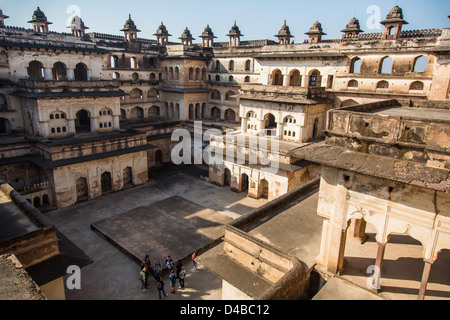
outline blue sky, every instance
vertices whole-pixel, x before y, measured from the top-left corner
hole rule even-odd
[[[404,29],[409,30],[450,27],[450,0],[344,0],[340,1],[332,0],[313,1],[293,0],[272,1],[266,0],[136,0],[131,1],[103,0],[22,0],[18,1],[0,0],[0,8],[10,17],[5,24],[23,27],[30,27],[29,20],[38,5],[52,23],[50,30],[61,32],[68,32],[67,21],[75,11],[71,8],[78,8],[83,21],[90,28],[89,32],[97,32],[121,35],[122,28],[130,13],[141,32],[138,37],[156,39],[153,35],[162,21],[172,35],[170,41],[177,42],[185,27],[189,28],[195,38],[199,41],[198,37],[208,23],[217,37],[217,41],[227,41],[227,34],[235,20],[244,36],[241,40],[269,39],[276,40],[275,36],[286,18],[295,42],[301,42],[308,37],[304,34],[316,20],[321,22],[327,39],[341,38],[341,31],[353,16],[360,20],[361,28],[366,32],[382,32],[373,28],[372,22],[379,7],[381,21],[385,18],[390,9],[398,4],[403,10],[405,20],[410,23]],[[375,11],[366,12],[370,8],[375,8]]]

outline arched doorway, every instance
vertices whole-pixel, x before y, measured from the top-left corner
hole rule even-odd
[[[231,109],[227,109],[225,112],[225,120],[228,121],[236,121],[236,113]]]
[[[123,171],[123,183],[124,187],[127,186],[131,186],[132,184],[132,168],[130,167],[125,167]]]
[[[3,134],[9,134],[10,132],[10,124],[8,119],[4,118],[0,118],[0,135]]]
[[[157,166],[162,164],[162,152],[161,150],[157,150],[155,153],[155,165],[157,165]]]
[[[75,69],[74,72],[75,80],[78,81],[87,81],[88,79],[88,74],[86,65],[82,63],[78,63],[80,64],[77,64]]]
[[[79,133],[86,133],[91,132],[91,129],[90,116],[89,112],[83,109],[83,110],[78,111],[76,115],[76,132]]]
[[[109,172],[104,172],[101,176],[101,185],[102,193],[106,193],[112,191],[112,180],[111,173]]]
[[[267,199],[268,199],[269,193],[269,184],[267,180],[264,179],[260,181],[260,198]]]
[[[39,197],[35,197],[33,201],[33,204],[35,208],[40,208],[41,206],[41,201]]]
[[[277,126],[276,120],[274,115],[270,113],[269,113],[265,115],[264,120],[264,127],[267,131],[266,134],[269,135],[270,135],[272,130],[276,130]]]
[[[80,178],[76,180],[76,188],[77,202],[80,202],[88,200],[88,186],[87,179],[85,178]]]
[[[219,108],[215,107],[214,106],[211,110],[211,118],[215,120],[220,120],[220,113],[221,113]]]
[[[227,168],[226,167],[224,174],[224,186],[230,186],[231,184],[231,171]]]
[[[314,122],[313,130],[312,139],[316,139],[318,138],[318,134],[319,120],[317,117]]]
[[[52,72],[53,76],[53,80],[59,81],[61,80],[65,80],[67,79],[67,75],[66,66],[61,62],[56,62],[53,66]]]
[[[249,186],[249,179],[248,175],[244,173],[244,174],[241,175],[241,192],[248,192]]]

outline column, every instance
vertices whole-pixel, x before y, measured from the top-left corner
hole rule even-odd
[[[376,283],[372,283],[376,289],[374,290],[378,293],[381,288],[381,273],[382,265],[384,257],[386,243],[381,243],[377,242],[377,246],[378,246],[377,250],[377,254],[375,263],[375,267],[373,281]]]
[[[91,114],[90,121],[90,126],[91,132],[96,132],[98,127],[98,124],[97,117],[93,117]]]
[[[362,244],[366,241],[368,237],[365,232],[366,226],[366,221],[363,219],[351,219],[351,224],[349,230],[350,239],[359,243]]]
[[[419,291],[418,300],[424,300],[427,286],[428,281],[432,263],[427,261],[425,261],[422,278]]]
[[[75,121],[77,119],[67,119],[68,127],[68,133],[75,134],[76,134]]]
[[[119,130],[120,128],[120,116],[116,115],[114,115],[113,118],[113,130]]]
[[[283,122],[277,122],[276,133],[276,137],[281,140],[283,137],[283,129],[284,125]]]
[[[44,79],[47,80],[53,80],[53,69],[51,68],[45,68],[44,71]]]

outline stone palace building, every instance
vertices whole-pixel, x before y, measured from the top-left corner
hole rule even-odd
[[[377,264],[381,266],[383,250],[391,232],[407,232],[423,243],[425,267],[421,297],[425,293],[427,273],[439,251],[450,247],[450,137],[450,29],[407,30],[402,9],[396,6],[386,15],[381,33],[364,33],[356,17],[343,24],[341,39],[327,39],[320,22],[316,21],[305,33],[306,40],[293,42],[294,37],[285,21],[276,35],[277,40],[246,40],[235,22],[228,34],[229,42],[218,42],[208,24],[197,41],[187,27],[175,43],[163,22],[156,31],[152,40],[138,37],[140,31],[130,15],[118,35],[91,32],[80,17],[74,17],[68,33],[51,32],[51,23],[39,7],[32,15],[29,28],[7,25],[7,12],[0,11],[0,179],[7,183],[35,208],[44,211],[62,208],[148,182],[150,169],[171,162],[171,153],[177,143],[170,139],[175,129],[185,129],[194,134],[195,121],[202,121],[202,130],[215,129],[222,134],[228,133],[225,141],[220,134],[212,135],[204,147],[234,155],[209,165],[209,182],[258,198],[275,200],[321,177],[318,215],[323,217],[322,245],[317,264],[323,272],[334,274],[343,268],[344,238],[350,225],[355,234],[364,235],[366,221],[377,225]],[[279,169],[275,172],[267,170],[267,164],[248,160],[255,152],[257,160],[264,153]],[[265,142],[266,148],[254,148],[252,142],[255,137]]]

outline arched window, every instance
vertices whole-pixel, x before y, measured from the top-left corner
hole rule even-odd
[[[350,73],[355,74],[359,74],[361,70],[361,68],[362,60],[358,57],[356,57],[352,59],[350,69]]]
[[[244,82],[249,83],[251,81],[250,76],[245,76]]]
[[[110,64],[111,68],[118,68],[119,64],[118,65],[119,60],[117,56],[111,56],[110,59]]]
[[[211,99],[217,100],[221,100],[221,95],[219,91],[217,90],[213,90],[211,94]]]
[[[189,68],[189,80],[194,80],[195,78],[195,73],[194,68],[190,67],[192,68]]]
[[[409,90],[412,90],[423,91],[424,87],[424,86],[423,82],[419,81],[415,81],[411,83]]]
[[[221,64],[219,60],[217,60],[215,64],[215,71],[220,71],[221,69]]]
[[[277,85],[282,86],[283,84],[283,76],[280,70],[278,69],[277,69],[273,71],[272,76],[272,85]]]
[[[387,81],[383,80],[381,82],[380,80],[377,84],[377,89],[388,89],[389,87],[389,83]]]
[[[234,69],[234,61],[232,60],[229,61],[228,70],[229,70],[233,71]]]
[[[225,100],[231,101],[235,101],[236,100],[235,96],[235,92],[231,91],[228,91],[225,96]]]
[[[30,62],[28,69],[27,69],[29,77],[32,80],[43,80],[45,76],[44,69],[44,67],[42,63],[38,61],[34,61]]]
[[[309,80],[308,82],[310,87],[320,86],[321,82],[320,72],[317,70],[315,70],[310,73]]]
[[[351,88],[357,88],[358,86],[358,81],[354,80],[350,80],[348,83],[348,87]]]
[[[143,92],[139,89],[136,88],[130,91],[130,97],[134,99],[142,99],[143,97]]]
[[[74,74],[76,82],[77,81],[87,81],[88,79],[88,70],[86,65],[82,63],[78,63],[75,68]]]
[[[139,80],[139,76],[138,73],[133,73],[132,76],[132,81],[138,81]]]
[[[130,66],[133,70],[134,69],[138,68],[138,62],[136,58],[137,57],[131,57],[130,60]]]
[[[200,68],[196,68],[195,73],[195,80],[201,80],[201,70]]]
[[[112,75],[112,77],[115,81],[116,80],[120,79],[120,74],[118,72],[114,72]]]
[[[422,55],[414,59],[413,72],[426,72],[428,60],[425,56]]]
[[[387,56],[387,57],[382,58],[380,62],[379,73],[384,74],[391,74],[392,72],[392,68],[393,62],[392,58]]]
[[[245,69],[246,71],[250,71],[251,69],[251,60],[246,60],[245,65]]]
[[[53,66],[52,72],[53,76],[53,80],[58,80],[56,81],[62,80],[66,80],[67,76],[66,66],[61,62],[56,62]]]
[[[299,71],[295,69],[296,70],[291,71],[290,78],[290,86],[301,86],[301,76]]]

